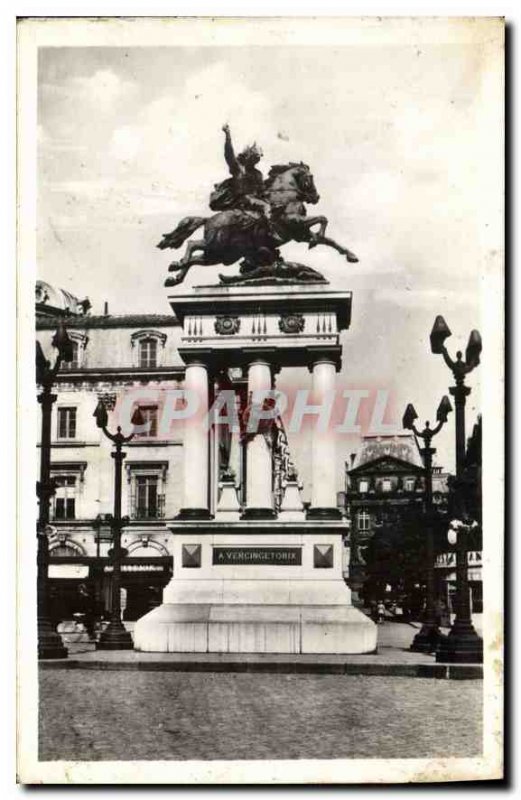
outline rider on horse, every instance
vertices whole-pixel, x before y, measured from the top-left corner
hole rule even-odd
[[[210,197],[210,208],[215,212],[212,217],[189,216],[182,219],[174,230],[163,235],[157,247],[177,249],[188,240],[185,252],[181,260],[172,262],[168,270],[177,274],[168,278],[164,285],[173,286],[181,283],[192,265],[208,266],[216,264],[230,265],[241,259],[241,274],[250,278],[263,270],[262,278],[281,269],[280,247],[290,241],[307,242],[310,248],[320,244],[332,247],[352,262],[359,260],[354,254],[325,235],[328,219],[323,216],[307,216],[306,204],[316,204],[320,199],[309,167],[301,162],[294,162],[272,166],[267,181],[256,167],[263,153],[255,144],[246,148],[236,157],[228,125],[224,125],[225,141],[224,153],[231,177],[216,185]],[[201,239],[190,239],[193,233],[203,227],[204,232]],[[306,268],[298,265],[299,274]],[[318,232],[312,230],[319,224]]]
[[[263,154],[256,144],[247,147],[236,157],[233,146],[229,127],[226,123],[223,127],[225,138],[224,156],[232,177],[216,185],[211,195],[209,206],[215,212],[233,209],[249,212],[256,220],[269,214],[270,207],[264,198],[264,179],[262,173],[256,167]]]

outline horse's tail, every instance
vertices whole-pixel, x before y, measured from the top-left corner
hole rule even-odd
[[[175,230],[168,234],[164,234],[162,240],[157,246],[160,249],[165,249],[169,248],[176,249],[180,247],[207,219],[203,217],[186,217],[180,221]]]

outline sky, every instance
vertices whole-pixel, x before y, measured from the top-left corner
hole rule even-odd
[[[387,419],[400,432],[403,409],[412,401],[421,421],[434,419],[438,403],[453,381],[441,357],[430,354],[429,335],[435,316],[442,313],[454,334],[447,343],[451,352],[465,348],[470,331],[481,326],[482,280],[491,251],[487,229],[487,140],[495,134],[499,111],[487,105],[487,65],[479,42],[430,44],[320,46],[194,47],[41,47],[38,64],[38,276],[81,297],[89,296],[96,314],[107,300],[112,314],[136,312],[168,313],[167,291],[163,286],[169,261],[182,251],[160,251],[154,246],[184,215],[208,215],[208,197],[214,183],[228,177],[223,157],[223,123],[229,123],[237,150],[255,140],[265,152],[260,166],[266,175],[270,164],[301,160],[310,165],[321,200],[312,210],[329,218],[328,234],[357,254],[360,263],[348,264],[338,253],[321,246],[309,252],[305,244],[288,244],[282,254],[322,271],[333,287],[354,292],[351,330],[342,335],[343,365],[338,380],[340,388],[388,389],[390,402]],[[450,471],[454,470],[454,416],[437,438],[438,462]],[[467,436],[480,409],[479,368],[467,380],[473,391],[468,400]],[[216,281],[222,267],[193,268],[183,287]],[[358,444],[352,436],[339,441],[339,465]],[[292,442],[302,459],[306,443]],[[283,373],[278,380],[282,389],[289,378]],[[307,374],[302,373],[302,386],[309,385]]]

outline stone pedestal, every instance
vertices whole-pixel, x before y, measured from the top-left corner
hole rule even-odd
[[[234,478],[229,478],[221,481],[219,487],[219,497],[215,516],[216,520],[230,522],[236,522],[240,520],[241,514],[241,508],[237,496],[237,492]]]
[[[294,474],[287,479],[279,509],[275,508],[272,443],[264,431],[246,435],[246,503],[240,509],[233,480],[222,480],[218,494],[209,483],[219,477],[208,473],[208,438],[201,428],[187,424],[185,443],[184,507],[177,520],[168,525],[174,536],[174,569],[172,579],[164,591],[163,604],[140,619],[134,628],[135,649],[150,652],[297,653],[362,653],[376,650],[376,625],[352,605],[350,592],[343,578],[343,539],[347,526],[336,508],[335,442],[333,431],[320,425],[314,432],[311,453],[312,496],[310,509],[305,513]],[[329,393],[334,392],[336,371],[340,368],[341,348],[338,334],[350,326],[351,293],[336,292],[323,285],[289,285],[280,286],[196,287],[190,294],[172,296],[169,302],[184,328],[180,354],[187,364],[186,386],[205,395],[210,378],[224,369],[240,367],[248,382],[248,402],[254,407],[257,393],[272,390],[273,374],[283,367],[311,369],[313,377],[313,405],[328,401]],[[215,509],[209,509],[207,498],[218,495]],[[207,394],[201,405],[207,409]]]
[[[195,522],[179,523],[169,526],[175,535],[174,558],[174,574],[163,595],[163,605],[151,611],[137,622],[134,631],[135,649],[152,652],[295,653],[364,653],[376,650],[376,625],[350,603],[350,592],[342,577],[342,523],[264,523],[243,521],[234,525],[211,521],[204,530]]]
[[[282,521],[303,521],[305,517],[304,507],[300,496],[300,492],[297,480],[289,479],[285,487],[284,493],[279,512],[279,519]]]

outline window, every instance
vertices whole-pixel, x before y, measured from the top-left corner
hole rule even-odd
[[[369,487],[369,483],[367,479],[365,479],[359,481],[359,493],[363,493],[367,492]]]
[[[158,343],[156,338],[145,338],[140,341],[139,346],[139,366],[145,368],[153,368],[157,367],[157,352],[158,350],[157,345]]]
[[[76,509],[76,476],[70,475],[60,475],[55,477],[56,487],[56,491],[53,500],[53,516],[55,520],[75,519]]]
[[[136,437],[143,438],[157,437],[158,423],[158,406],[139,406],[144,422],[144,431],[136,433]]]
[[[413,478],[406,478],[405,483],[405,490],[410,492],[415,490],[415,479]]]
[[[371,518],[368,512],[364,511],[359,511],[357,515],[357,529],[360,531],[366,531],[370,530],[370,524]]]
[[[125,463],[125,467],[129,486],[128,501],[128,513],[131,519],[162,519],[165,515],[165,486],[168,467],[168,461],[131,461]]]
[[[71,341],[73,361],[68,362],[62,361],[60,369],[66,371],[82,369],[85,352],[89,339],[86,334],[76,330],[69,331],[69,337]]]
[[[72,348],[73,356],[72,361],[68,362],[63,361],[61,364],[61,369],[66,370],[74,370],[78,369],[80,365],[79,354],[80,347],[78,341],[72,340]]]
[[[167,339],[167,335],[160,331],[149,329],[143,329],[132,333],[130,339],[130,344],[134,351],[133,360],[133,365],[142,368],[156,368],[161,366],[162,352],[165,346]]]
[[[58,409],[58,439],[74,439],[76,436],[77,409],[73,407],[62,407]]]
[[[392,489],[392,483],[390,479],[383,479],[382,482],[382,491],[385,492],[390,492]]]
[[[135,493],[132,508],[132,517],[135,519],[153,519],[163,517],[163,505],[164,497],[159,494],[159,475],[135,475]]]

